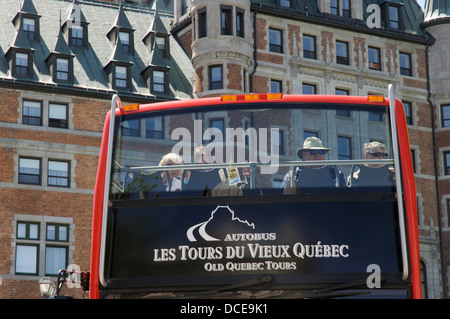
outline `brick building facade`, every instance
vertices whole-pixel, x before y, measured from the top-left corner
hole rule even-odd
[[[56,283],[57,271],[75,263],[84,271],[89,271],[92,204],[99,152],[105,116],[110,108],[112,95],[117,92],[125,103],[130,103],[192,98],[191,79],[193,72],[189,66],[189,60],[167,30],[170,26],[171,6],[159,5],[156,17],[154,7],[122,6],[112,1],[106,3],[97,1],[20,0],[16,1],[1,1],[0,72],[0,157],[2,164],[0,171],[0,278],[0,299],[40,298],[38,282],[44,276],[49,277]],[[81,289],[69,289],[65,286],[63,292],[79,298],[83,295]],[[157,49],[155,43],[161,44]]]
[[[89,269],[90,235],[93,191],[103,122],[113,94],[117,91],[124,102],[144,102],[212,96],[228,93],[280,91],[284,93],[365,95],[370,94],[387,94],[387,85],[393,83],[396,96],[405,103],[416,177],[421,255],[425,297],[430,298],[448,298],[450,263],[449,215],[450,211],[450,160],[449,129],[450,125],[449,68],[441,57],[449,54],[448,20],[431,14],[437,2],[429,1],[425,16],[415,1],[311,0],[263,1],[147,0],[122,1],[2,0],[3,12],[0,17],[4,24],[0,33],[0,158],[3,164],[0,170],[0,278],[0,298],[39,298],[38,281],[43,276],[55,277],[55,266],[77,264],[84,270]],[[376,3],[380,9],[380,28],[368,27],[371,13],[366,7]],[[69,12],[76,12],[77,29],[70,24]],[[67,292],[81,298],[80,290]]]

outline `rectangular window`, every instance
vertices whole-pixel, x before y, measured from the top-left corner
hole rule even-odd
[[[444,152],[444,165],[445,175],[450,175],[450,152],[446,152],[445,154]]]
[[[69,79],[69,60],[67,59],[57,58],[56,61],[56,78],[57,80],[68,81]]]
[[[282,53],[283,53],[282,40],[282,31],[277,29],[269,28],[269,49],[271,52]]]
[[[244,38],[245,37],[245,33],[244,31],[245,27],[244,12],[244,11],[236,9],[236,36]]]
[[[206,37],[207,35],[207,20],[206,9],[201,9],[203,10],[199,10],[198,15],[198,37],[201,38]]]
[[[185,15],[184,14],[188,13],[189,4],[189,0],[181,0],[181,15]]]
[[[16,256],[15,273],[17,274],[38,275],[38,245],[28,245],[16,244]]]
[[[369,47],[368,49],[369,65],[369,69],[376,70],[381,70],[380,55],[380,50],[379,48]]]
[[[316,38],[313,36],[307,35],[303,35],[303,55],[305,58],[316,59]]]
[[[286,7],[290,8],[291,6],[291,0],[280,0],[280,6],[282,7]]]
[[[441,108],[441,115],[442,123],[442,127],[450,127],[450,105],[443,105]]]
[[[302,83],[302,93],[305,94],[316,94],[316,85],[304,83]]]
[[[282,82],[278,80],[271,80],[270,83],[270,92],[273,93],[282,93]]]
[[[68,235],[69,231],[69,227],[68,225],[60,224],[55,224],[49,223],[47,224],[46,235],[46,240],[49,241],[54,241],[67,242],[69,239]]]
[[[349,56],[348,43],[346,42],[340,41],[336,41],[336,63],[340,64],[349,65]]]
[[[18,75],[25,75],[25,76],[29,74],[29,67],[28,65],[29,55],[24,53],[16,53],[15,62],[15,74]]]
[[[61,104],[49,103],[49,127],[62,128],[68,128],[68,126],[67,105]]]
[[[350,0],[342,0],[342,16],[345,17],[350,18],[351,16],[351,5]]]
[[[48,160],[48,185],[51,186],[65,187],[69,187],[69,171],[70,167],[69,162]]]
[[[303,135],[304,135],[303,139],[305,140],[306,139],[309,137],[319,137],[317,132],[307,131],[305,130]]]
[[[23,100],[23,114],[22,123],[26,125],[30,125],[41,126],[42,124],[42,106],[40,102],[28,101]]]
[[[165,37],[157,36],[156,37],[156,43],[160,52],[163,57],[167,57],[166,39]]]
[[[115,86],[118,88],[127,88],[127,82],[128,84],[127,77],[127,68],[122,66],[116,66],[115,69]]]
[[[19,184],[28,184],[41,185],[41,163],[40,159],[20,158],[19,161]]]
[[[447,199],[446,201],[447,217],[447,226],[450,226],[450,199]]]
[[[369,116],[369,121],[376,122],[383,122],[383,115],[385,115],[381,112],[369,111],[368,118]]]
[[[411,154],[413,168],[413,172],[416,173],[417,173],[416,168],[416,153],[414,149],[412,149],[410,150]]]
[[[222,132],[224,141],[226,139],[225,134],[225,130],[224,119],[222,118],[218,118],[216,119],[210,119],[209,124],[209,128],[214,128],[218,129]],[[212,137],[210,141],[213,143],[216,137],[213,132],[213,134]]]
[[[389,27],[392,28],[399,29],[400,25],[399,14],[399,7],[395,6],[390,6],[388,7],[389,21]]]
[[[406,120],[407,124],[411,125],[413,124],[412,111],[412,104],[409,102],[404,101],[402,102],[404,107]]]
[[[146,137],[149,138],[162,139],[164,138],[164,134],[163,127],[164,129],[163,121],[163,117],[161,116],[156,117],[147,118],[146,121]]]
[[[275,141],[275,150],[278,146],[278,154],[281,155],[285,155],[285,134],[284,130],[281,130],[281,128],[278,132],[278,141]]]
[[[119,36],[120,42],[125,51],[125,52],[129,53],[131,52],[130,47],[130,33],[128,32],[119,32]]]
[[[346,109],[339,109],[337,110],[336,111],[336,115],[338,116],[347,117],[351,117],[350,110]],[[348,90],[340,89],[335,89],[335,94],[338,95],[349,95],[349,91]]]
[[[84,46],[83,34],[83,30],[84,31],[82,26],[74,25],[71,28],[71,45],[76,46],[80,46],[80,47]]]
[[[30,222],[18,222],[17,225],[17,232],[16,237],[17,239],[32,240],[39,240],[40,235],[39,232],[40,223]]]
[[[341,160],[349,160],[352,158],[351,149],[351,138],[347,137],[338,136],[338,159]]]
[[[25,33],[27,38],[30,40],[35,40],[36,36],[35,38],[36,27],[35,26],[36,20],[31,18],[23,18],[23,29]]]
[[[404,53],[400,52],[400,74],[403,75],[408,76],[412,76],[411,57],[411,55],[407,53]]]
[[[209,127],[212,128],[216,128],[220,130],[220,131],[224,133],[225,132],[224,127],[224,119],[220,118],[221,119],[211,119],[209,123]]]
[[[138,119],[135,119],[131,120],[121,123],[122,135],[125,136],[130,136],[139,137],[140,135],[140,122]]]
[[[68,248],[66,247],[50,246],[46,246],[45,253],[45,275],[58,275],[59,271],[67,268],[67,254]]]
[[[153,73],[153,91],[156,92],[165,92],[165,73],[162,71],[158,71],[154,70]]]
[[[225,8],[221,8],[221,35],[232,35],[232,12],[231,8],[227,7]]]
[[[223,89],[222,71],[222,67],[221,65],[211,66],[209,68],[209,89],[212,90]]]
[[[334,15],[339,15],[339,0],[330,0],[330,13]]]

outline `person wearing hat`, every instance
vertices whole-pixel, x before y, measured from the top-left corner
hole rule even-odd
[[[321,188],[336,187],[342,187],[346,185],[344,174],[333,165],[329,166],[325,165],[314,165],[310,166],[306,166],[296,167],[291,171],[286,174],[282,182],[281,187],[287,190],[294,190],[295,192],[299,189],[305,189],[307,188],[316,190]],[[325,156],[331,148],[324,147],[320,139],[316,137],[308,137],[304,142],[302,147],[297,150],[297,156],[306,161],[320,161],[325,160]],[[285,193],[290,193],[290,191],[286,191]],[[291,178],[294,174],[294,179]]]

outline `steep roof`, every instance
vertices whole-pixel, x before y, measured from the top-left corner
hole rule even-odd
[[[319,11],[317,0],[291,0],[291,7],[286,7],[280,6],[278,0],[251,0],[252,9],[271,13],[313,23],[330,25],[337,28],[341,28],[352,29],[359,32],[376,33],[385,36],[390,36],[406,40],[419,41],[426,41],[425,34],[419,25],[423,22],[423,13],[420,7],[415,0],[362,0],[363,19],[348,18]],[[398,30],[391,29],[383,26],[379,29],[374,29],[367,26],[366,21],[371,12],[367,12],[367,7],[372,4],[382,6],[389,3],[397,4],[402,8],[401,13],[402,14],[403,28]]]
[[[131,64],[132,84],[132,90],[128,92],[120,92],[121,95],[129,95],[138,98],[158,98],[151,94],[146,80],[141,73],[153,56],[153,52],[146,47],[142,40],[154,20],[155,13],[154,9],[128,5],[124,6],[121,14],[118,5],[90,0],[69,1],[59,0],[0,0],[3,4],[0,13],[0,21],[4,21],[0,26],[0,75],[1,83],[25,83],[39,87],[51,87],[86,92],[102,92],[106,94],[112,94],[111,84],[107,72],[103,69],[113,58],[127,61]],[[194,72],[189,58],[181,48],[175,39],[169,36],[171,57],[168,61],[171,96],[178,98],[190,98],[192,91],[192,80]],[[79,6],[78,18],[87,23],[89,45],[85,47],[68,46],[67,39],[61,38],[60,27],[75,5]],[[11,76],[11,72],[5,52],[16,47],[24,47],[33,51],[33,74],[31,78],[15,79]],[[46,59],[53,53],[60,53],[74,56],[74,84],[60,84],[54,83]],[[34,8],[33,14],[39,15],[40,35],[39,41],[28,40],[21,29],[17,30],[11,18],[16,16],[23,4],[22,8]],[[126,54],[122,48],[109,40],[107,36],[108,31],[115,25],[130,27],[134,32],[134,54]],[[163,10],[167,7],[165,1],[160,1],[164,9],[158,8],[159,19],[167,29],[173,16],[173,11]]]

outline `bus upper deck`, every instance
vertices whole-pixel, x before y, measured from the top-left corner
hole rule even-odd
[[[161,293],[190,296],[216,289],[236,292],[241,283],[252,283],[244,291],[270,291],[266,296],[275,296],[282,289],[282,296],[310,296],[312,289],[365,279],[370,265],[380,267],[384,279],[383,294],[407,297],[420,296],[417,234],[415,216],[415,193],[408,139],[401,101],[380,97],[260,95],[256,94],[143,105],[122,106],[120,100],[113,100],[113,109],[106,121],[94,201],[91,278],[96,278],[90,292],[95,297],[126,293],[131,295]]]

